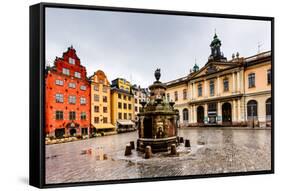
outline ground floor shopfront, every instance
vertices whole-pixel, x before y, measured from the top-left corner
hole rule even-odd
[[[271,127],[271,94],[250,94],[245,96],[237,95],[232,97],[228,97],[224,99],[213,99],[193,101],[185,104],[175,106],[179,113],[179,122],[181,127],[188,126],[237,126],[260,127]]]
[[[49,136],[53,136],[57,138],[62,138],[66,136],[73,136],[82,135],[80,136],[91,134],[93,132],[93,128],[89,126],[83,126],[78,123],[72,122],[70,122],[63,126],[59,126],[52,129],[54,130],[48,133]]]

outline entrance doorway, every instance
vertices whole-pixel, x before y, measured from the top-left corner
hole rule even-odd
[[[63,136],[65,133],[65,129],[63,128],[58,128],[60,129],[56,129],[55,132],[55,137],[58,138],[63,138]]]
[[[197,109],[197,123],[201,123],[199,124],[204,123],[204,107],[202,106],[198,106]]]
[[[75,136],[76,132],[76,129],[75,128],[71,128],[70,130],[70,134],[71,136]]]
[[[209,103],[208,106],[208,116],[209,120],[208,123],[211,124],[216,124],[217,120],[217,103],[215,102],[213,103]]]
[[[222,107],[222,121],[225,125],[228,124],[230,125],[232,122],[232,117],[231,104],[227,102],[223,104]]]

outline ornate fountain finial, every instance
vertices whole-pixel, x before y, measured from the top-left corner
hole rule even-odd
[[[159,81],[160,77],[161,77],[161,73],[159,68],[157,68],[154,74],[157,81]]]

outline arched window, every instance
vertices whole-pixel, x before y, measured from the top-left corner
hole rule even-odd
[[[272,110],[271,105],[271,98],[268,98],[266,101],[266,118],[267,120],[271,120],[271,114]]]
[[[188,121],[188,109],[184,108],[186,109],[183,109],[183,121]]]
[[[257,101],[253,100],[250,100],[247,104],[247,113],[248,119],[254,119],[258,117],[257,108],[258,104]]]

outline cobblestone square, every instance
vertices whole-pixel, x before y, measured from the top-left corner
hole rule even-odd
[[[67,143],[50,145],[46,146],[46,184],[107,180],[129,179],[133,178],[156,177],[204,174],[253,171],[270,170],[271,166],[271,129],[258,129],[208,128],[197,128],[189,129],[185,128],[179,130],[179,136],[189,139],[191,144],[191,152],[185,152],[183,144],[178,147],[179,152],[179,156],[173,157],[169,156],[165,153],[153,154],[152,158],[148,159],[144,159],[143,154],[134,150],[131,156],[127,157],[124,156],[125,145],[132,141],[137,141],[137,132],[126,133],[89,139]],[[85,154],[84,151],[92,148],[92,154]]]

